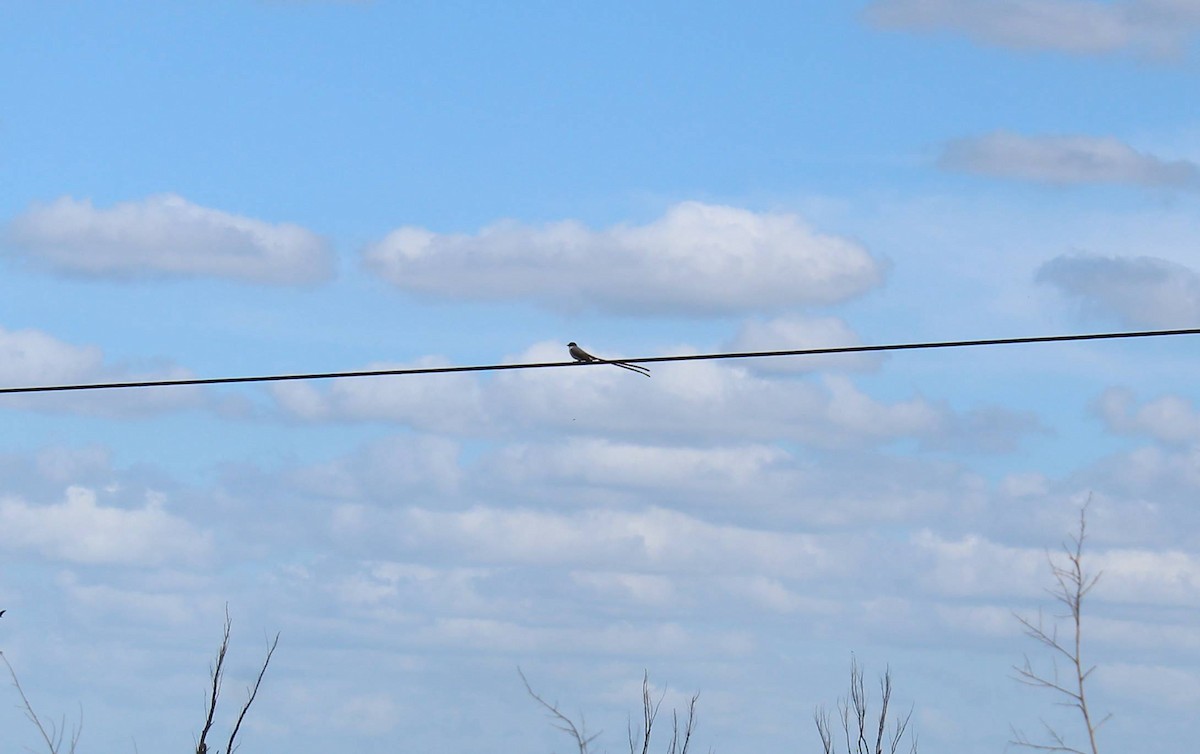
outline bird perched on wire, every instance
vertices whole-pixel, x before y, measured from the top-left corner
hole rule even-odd
[[[574,342],[569,342],[568,347],[569,353],[575,361],[585,363],[605,363],[614,365],[644,376],[650,377],[648,368],[619,361],[603,359],[594,356],[585,351]]]

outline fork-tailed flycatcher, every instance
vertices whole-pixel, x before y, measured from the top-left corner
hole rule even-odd
[[[608,363],[648,377],[650,376],[648,368],[623,362],[603,359],[594,356],[585,351],[574,342],[568,343],[569,355],[578,362],[589,363]]]

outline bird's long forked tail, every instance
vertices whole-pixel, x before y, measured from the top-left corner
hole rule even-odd
[[[568,345],[569,353],[575,361],[583,363],[604,363],[611,364],[650,378],[650,369],[637,365],[633,365],[622,361],[603,359],[595,356],[582,349],[578,344],[572,341]]]
[[[619,361],[607,360],[600,359],[600,363],[608,363],[647,377],[651,376],[648,368]]]

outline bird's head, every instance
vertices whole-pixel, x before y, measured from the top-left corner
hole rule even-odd
[[[567,344],[569,348],[573,348],[578,346],[577,345],[575,342],[571,342]]]

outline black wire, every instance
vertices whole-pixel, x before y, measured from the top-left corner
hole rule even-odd
[[[621,359],[622,363],[630,364],[839,354],[1040,343],[1140,338],[1200,334],[1200,328],[1119,332],[955,341],[849,346],[806,349],[702,354]],[[310,380],[508,370],[607,365],[605,361],[589,362],[554,362],[413,368],[257,376],[161,380],[0,388],[0,394],[34,393],[145,387],[159,387]]]

